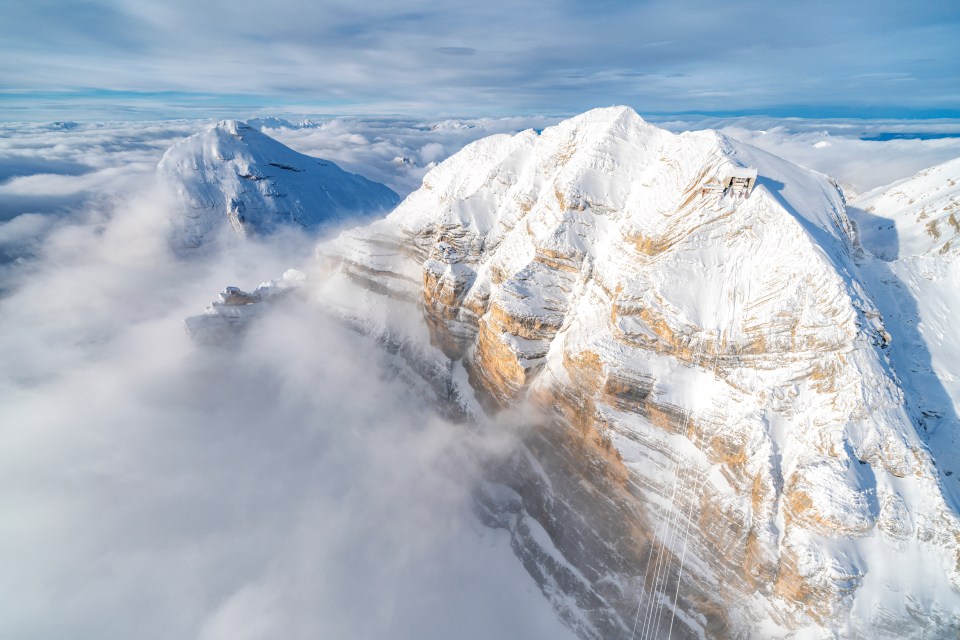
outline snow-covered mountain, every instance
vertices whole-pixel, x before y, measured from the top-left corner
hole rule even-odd
[[[193,248],[202,246],[227,228],[242,237],[269,234],[287,225],[310,230],[343,222],[354,217],[367,217],[390,210],[399,200],[398,195],[384,185],[344,171],[332,162],[298,153],[244,123],[233,121],[223,121],[176,144],[166,152],[158,165],[158,173],[163,183],[179,196],[183,209],[174,220],[173,245],[179,248]]]
[[[834,181],[711,131],[673,134],[646,123],[628,107],[593,110],[548,129],[480,139],[440,164],[391,215],[320,245],[318,266],[298,286],[361,330],[373,334],[406,362],[425,397],[483,426],[492,414],[518,414],[524,445],[516,455],[493,466],[477,494],[477,509],[485,523],[509,530],[515,552],[565,622],[583,638],[784,636],[828,632],[846,637],[944,637],[960,631],[960,522],[909,402],[911,392],[889,353],[896,341],[860,268],[865,259]],[[248,300],[238,291],[223,298],[235,323],[241,307],[269,298],[269,285]],[[754,189],[725,188],[728,177],[758,173]],[[208,320],[223,316],[222,304],[209,310]]]

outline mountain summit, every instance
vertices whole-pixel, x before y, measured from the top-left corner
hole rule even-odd
[[[311,231],[356,217],[365,217],[392,209],[399,200],[397,194],[384,185],[345,171],[332,162],[298,153],[244,123],[229,120],[223,121],[172,146],[164,155],[157,168],[160,178],[181,200],[183,211],[174,221],[173,244],[179,248],[193,248],[201,246],[225,229],[230,229],[241,237],[269,234],[285,226],[293,226]]]

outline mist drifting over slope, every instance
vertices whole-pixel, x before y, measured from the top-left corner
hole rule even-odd
[[[176,258],[165,243],[170,202],[154,190],[145,172],[61,215],[43,214],[44,233],[32,239],[32,250],[7,264],[6,293],[0,306],[0,404],[3,408],[0,495],[0,635],[7,637],[148,638],[379,637],[561,637],[566,633],[502,539],[473,520],[469,502],[478,450],[463,426],[443,422],[398,377],[397,364],[374,344],[332,320],[306,300],[289,300],[267,315],[241,340],[224,347],[196,346],[183,330],[183,318],[199,311],[224,284],[256,285],[261,279],[307,261],[314,240],[292,233],[190,261]]]

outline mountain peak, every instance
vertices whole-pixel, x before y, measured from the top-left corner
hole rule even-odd
[[[180,197],[182,212],[174,221],[173,244],[179,248],[195,248],[213,240],[226,229],[238,236],[267,235],[285,226],[312,231],[356,217],[363,218],[389,210],[399,202],[398,195],[384,185],[345,171],[331,161],[300,154],[239,120],[224,120],[172,146],[164,155],[157,168],[161,181]]]
[[[213,128],[225,131],[233,135],[240,135],[240,131],[254,131],[253,127],[242,121],[230,119],[219,120]]]
[[[566,121],[571,123],[586,122],[605,122],[614,123],[621,121],[638,124],[642,124],[646,122],[633,108],[625,105],[615,105],[608,107],[599,107],[589,110],[571,118]]]
[[[567,132],[580,137],[585,141],[592,139],[597,142],[605,139],[625,136],[631,131],[645,131],[663,134],[668,132],[648,123],[629,106],[612,106],[593,109],[566,120],[550,128],[560,132]]]

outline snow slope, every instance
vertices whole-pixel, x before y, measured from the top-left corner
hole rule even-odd
[[[861,268],[892,336],[892,357],[908,397],[908,407],[935,455],[946,486],[960,505],[960,379],[957,368],[960,357],[960,337],[956,329],[956,318],[960,317],[960,248],[956,239],[960,230],[960,162],[958,158],[866,194],[851,203],[850,215],[857,224],[859,238],[866,253]]]
[[[861,243],[875,256],[889,260],[910,256],[955,255],[960,249],[955,240],[960,232],[960,157],[920,172],[916,175],[866,193],[851,202],[852,214],[857,217]]]
[[[483,425],[488,414],[512,415],[519,406],[526,449],[490,472],[489,485],[478,489],[478,512],[487,524],[509,530],[515,551],[563,620],[583,638],[838,635],[846,637],[940,637],[960,630],[960,522],[915,422],[888,353],[890,336],[856,262],[857,248],[841,194],[831,179],[710,131],[673,134],[646,123],[628,107],[593,110],[547,129],[484,138],[442,162],[390,216],[320,245],[316,267],[301,286],[345,319],[398,352],[429,389],[424,394]],[[756,167],[759,181],[751,194],[737,197],[720,186],[732,169]]]
[[[223,121],[174,145],[164,155],[157,168],[161,181],[179,196],[184,208],[174,220],[173,245],[179,248],[195,248],[207,243],[228,228],[241,237],[269,234],[281,228],[290,226],[312,231],[357,217],[366,217],[392,209],[400,198],[386,186],[342,170],[332,162],[298,153],[247,125],[236,121]]]

